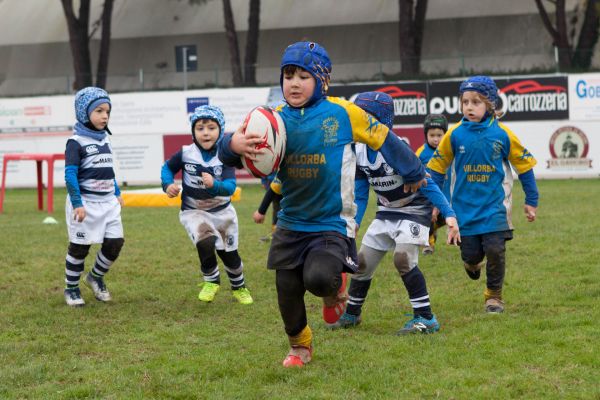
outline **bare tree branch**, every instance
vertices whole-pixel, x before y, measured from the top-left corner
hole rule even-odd
[[[230,56],[230,63],[232,71],[233,84],[236,86],[241,86],[243,82],[239,49],[233,14],[230,0],[222,0],[224,13],[224,21]]]
[[[549,17],[544,5],[543,4],[541,0],[535,0],[541,18],[543,23],[547,30],[550,34],[553,39],[554,43],[558,42],[558,33],[552,24]]]

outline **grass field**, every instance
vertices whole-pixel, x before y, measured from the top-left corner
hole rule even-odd
[[[251,216],[263,193],[259,186],[243,186],[242,201],[235,204],[240,221],[240,249],[248,285],[256,301],[252,306],[237,305],[225,283],[212,305],[197,301],[199,269],[196,253],[178,220],[176,208],[124,208],[123,213],[126,241],[122,254],[105,280],[115,300],[109,304],[96,302],[88,288],[81,288],[88,305],[79,309],[68,308],[63,301],[64,261],[68,241],[62,210],[65,190],[56,192],[58,225],[42,225],[45,214],[36,211],[35,190],[8,190],[0,224],[0,399],[531,399],[600,399],[600,202],[600,180],[588,180],[540,181],[541,205],[536,223],[528,224],[522,214],[522,192],[517,182],[514,205],[515,239],[508,244],[505,291],[506,311],[503,315],[486,315],[483,310],[484,281],[469,281],[462,268],[458,249],[440,245],[434,256],[420,258],[420,266],[427,279],[434,310],[443,328],[437,335],[402,337],[393,335],[411,312],[405,290],[387,255],[378,270],[363,312],[363,324],[355,329],[331,332],[322,327],[319,299],[307,294],[310,322],[315,335],[314,361],[302,370],[285,370],[280,364],[289,348],[277,307],[273,272],[265,269],[268,244],[258,240],[268,232],[268,226],[252,224]],[[93,263],[96,245],[86,261],[86,271]],[[372,203],[367,216],[374,215]]]

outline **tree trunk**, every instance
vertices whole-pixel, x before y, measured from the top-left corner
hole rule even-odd
[[[69,34],[69,40],[72,53],[75,78],[73,85],[73,90],[78,90],[84,87],[92,85],[92,76],[88,34],[88,30],[90,10],[90,0],[81,0],[79,10],[79,19],[74,15],[72,0],[61,0],[67,22]]]
[[[399,44],[402,72],[408,75],[416,75],[420,73],[420,65],[422,44],[425,19],[427,8],[427,0],[399,0]]]
[[[556,0],[552,2],[555,4],[555,11],[556,27],[554,27],[542,2],[542,0],[535,0],[539,12],[545,27],[553,39],[553,44],[557,47],[558,51],[559,67],[564,70],[571,67],[571,47],[568,38],[566,22],[565,1],[563,0]]]
[[[256,67],[258,48],[260,17],[260,0],[250,0],[247,37],[246,42],[246,47],[244,63],[244,82],[245,86],[252,86],[256,85]]]
[[[576,48],[573,55],[572,64],[575,67],[586,69],[590,67],[594,49],[598,40],[600,24],[599,11],[600,5],[600,1],[596,0],[588,0],[586,6],[583,23]]]
[[[243,82],[240,58],[237,36],[230,0],[223,0],[224,18],[226,34],[230,56],[230,63],[232,72],[233,84],[235,86],[242,86]]]
[[[114,0],[105,0],[101,19],[102,31],[97,69],[96,86],[103,88],[106,88],[110,45],[111,33],[111,27],[113,4]]]

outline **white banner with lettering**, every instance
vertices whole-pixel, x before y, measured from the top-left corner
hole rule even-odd
[[[118,181],[133,184],[158,184],[160,180],[160,169],[165,159],[164,143],[169,141],[170,136],[191,134],[188,117],[197,105],[208,104],[220,106],[225,114],[227,133],[235,130],[242,122],[248,112],[256,106],[267,104],[270,88],[244,88],[240,89],[219,89],[111,94],[112,112],[109,126],[113,134],[111,140],[114,149]],[[49,96],[9,99],[0,99],[0,162],[4,153],[64,153],[66,141],[71,135],[74,122],[74,96]],[[33,187],[36,183],[35,163],[25,161],[11,162],[7,165],[6,187]],[[57,162],[55,166],[55,185],[64,187],[64,162]],[[44,182],[47,175],[44,164]]]

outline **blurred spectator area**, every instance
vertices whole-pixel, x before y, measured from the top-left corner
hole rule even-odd
[[[282,52],[288,44],[300,40],[316,41],[326,46],[333,62],[332,82],[371,81],[458,76],[474,73],[502,73],[554,72],[556,68],[554,49],[549,35],[544,28],[533,1],[511,0],[496,1],[492,0],[430,0],[425,27],[421,64],[422,76],[406,76],[402,74],[399,57],[398,32],[398,0],[306,0],[298,3],[288,0],[262,0],[257,75],[258,86],[279,84],[279,63]],[[113,16],[107,88],[109,92],[210,87],[226,87],[232,85],[227,41],[223,27],[222,2],[217,0],[209,0],[203,4],[191,6],[188,0],[115,0]],[[73,74],[72,60],[65,20],[60,2],[55,0],[0,1],[0,24],[3,33],[0,37],[0,97],[73,93]],[[197,70],[184,73],[176,71],[175,46],[197,46]],[[247,27],[248,0],[232,0],[242,61]],[[95,69],[99,40],[97,30],[91,41],[92,64]],[[93,0],[91,22],[97,20],[103,1]],[[597,53],[592,65],[600,67],[600,58]],[[569,0],[567,5],[573,9],[574,0]]]

